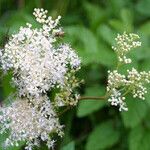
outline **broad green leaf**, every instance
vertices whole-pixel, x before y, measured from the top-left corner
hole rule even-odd
[[[142,14],[146,16],[149,16],[150,14],[150,1],[148,0],[141,0],[140,2],[139,0],[136,6],[137,10]]]
[[[61,150],[75,150],[75,142],[73,141],[64,146]]]
[[[144,131],[142,127],[140,126],[138,126],[134,128],[130,131],[129,137],[128,141],[129,139],[129,150],[138,150],[140,143],[141,145],[141,139],[142,141]]]
[[[79,105],[77,111],[77,116],[80,117],[84,117],[100,109],[106,104],[105,101],[106,100],[94,100],[90,99],[88,100],[81,100],[79,103]],[[86,89],[85,96],[102,96],[102,93],[104,96],[104,88],[103,88],[99,86],[94,86],[96,87],[91,87]]]
[[[115,40],[114,40],[116,36],[116,34],[109,26],[105,25],[101,25],[101,27],[100,25],[97,31],[98,33],[102,38],[104,40],[111,46],[113,45]]]
[[[150,21],[149,21],[145,23],[140,26],[139,30],[142,34],[150,36]]]
[[[88,29],[82,26],[74,26],[66,28],[66,32],[68,35],[68,39],[66,39],[66,40],[71,42],[75,49],[78,50],[79,55],[82,59],[82,63],[85,65],[87,65],[93,63],[100,63],[107,66],[111,66],[114,64],[115,56],[115,55],[112,50],[108,49],[108,48],[105,44],[101,43],[99,43],[97,37]]]
[[[128,110],[127,112],[122,112],[121,114],[124,124],[126,127],[130,127],[132,128],[136,126],[141,123],[141,122],[145,116],[147,112],[147,108],[149,107],[146,106],[146,102],[142,100],[138,99],[135,99],[131,97],[127,97],[126,99]]]
[[[150,130],[148,130],[146,131],[145,129],[145,134],[143,136],[139,146],[139,150],[150,150]]]
[[[113,68],[116,64],[117,61],[115,52],[110,48],[108,48],[105,44],[101,43],[99,43],[99,55],[97,55],[98,58],[97,58],[99,61],[99,63],[103,65],[108,67],[112,67]],[[96,56],[94,57],[96,58]]]
[[[149,150],[150,148],[150,143],[149,145],[150,139],[150,130],[146,128],[145,128],[142,126],[138,126],[134,128],[133,128],[130,133],[129,136],[129,150]]]
[[[86,2],[82,4],[84,5],[83,6],[85,10],[87,16],[89,20],[89,24],[90,23],[92,27],[97,27],[100,23],[101,21],[102,23],[103,19],[104,21],[107,15],[108,11],[107,11],[103,9],[97,5],[90,3]]]
[[[123,9],[125,4],[129,2],[122,0],[109,0],[108,4],[109,6],[109,10],[111,10],[111,12],[113,15],[114,16],[119,16],[117,15],[121,12],[119,11]]]
[[[109,21],[109,25],[117,31],[121,33],[123,33],[125,31],[122,21],[117,19],[112,19]]]
[[[109,148],[117,143],[119,139],[119,135],[120,135],[118,130],[116,130],[112,121],[109,121],[105,122],[95,127],[95,128],[91,133],[88,138],[86,146],[86,150],[98,150],[105,149]]]
[[[119,32],[124,32],[124,31],[128,32],[132,32],[133,30],[133,12],[129,9],[122,9],[120,13],[120,20],[118,19],[114,19],[114,18],[109,21],[109,23],[111,26],[113,28]]]

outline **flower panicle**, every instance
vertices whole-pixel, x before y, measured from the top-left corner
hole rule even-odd
[[[31,150],[35,146],[39,146],[40,141],[43,141],[47,143],[48,148],[52,148],[55,144],[55,140],[53,140],[53,134],[55,133],[62,137],[63,133],[62,130],[63,126],[60,125],[56,110],[61,106],[68,105],[77,105],[77,100],[78,94],[73,90],[79,85],[79,81],[76,79],[75,74],[80,68],[81,61],[76,52],[72,49],[70,45],[65,43],[59,43],[56,41],[60,39],[55,36],[55,35],[63,30],[59,27],[59,23],[61,18],[59,15],[54,21],[51,16],[47,16],[48,11],[43,9],[35,8],[33,14],[35,17],[37,22],[41,24],[39,28],[38,27],[34,28],[31,23],[27,23],[25,27],[20,27],[18,33],[12,35],[8,42],[6,44],[4,48],[0,53],[1,58],[0,61],[2,70],[5,72],[11,71],[13,75],[12,79],[12,83],[17,89],[17,93],[15,97],[15,101],[9,106],[6,106],[2,108],[0,116],[1,133],[3,133],[7,130],[9,130],[11,135],[6,139],[5,146],[12,145],[18,146],[20,141],[24,141],[26,144],[25,150]],[[48,98],[48,93],[53,91],[57,91],[53,97]]]
[[[135,68],[130,69],[132,70],[127,70],[126,74],[121,74],[119,71],[119,66],[116,67],[118,68],[112,71],[108,71],[108,83],[107,85],[108,101],[112,104],[110,105],[119,106],[119,110],[122,111],[122,110],[127,111],[128,109],[125,100],[126,100],[126,96],[129,92],[130,93],[133,95],[133,98],[139,98],[144,100],[145,99],[145,95],[147,92],[147,88],[145,85],[150,83],[150,71],[147,72],[145,71],[138,72]],[[130,33],[131,34],[127,34],[125,31],[121,36],[119,33],[115,39],[116,41],[116,46],[113,46],[113,50],[116,52],[118,59],[118,64],[127,64],[132,62],[131,59],[126,57],[127,54],[134,48],[141,46],[141,42],[139,41],[140,37],[136,34]]]

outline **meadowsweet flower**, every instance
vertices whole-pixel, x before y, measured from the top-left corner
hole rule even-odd
[[[134,68],[131,69],[133,70],[127,70],[127,75],[123,75],[119,73],[118,72],[117,70],[111,71],[108,72],[108,80],[107,91],[109,96],[108,101],[111,102],[111,105],[118,106],[120,111],[123,110],[127,111],[128,110],[126,106],[125,99],[125,95],[129,93],[131,93],[135,99],[137,97],[144,100],[145,98],[145,94],[147,93],[147,89],[144,85],[150,83],[150,72],[144,72],[146,71],[139,72]]]
[[[6,140],[5,144],[8,145],[18,145],[19,140],[20,141],[25,141],[27,144],[27,146],[31,145],[33,146],[37,145],[39,138],[43,141],[48,142],[52,140],[49,136],[49,134],[55,132],[59,134],[60,135],[62,135],[62,130],[61,132],[62,127],[59,123],[55,113],[53,110],[52,106],[47,96],[41,96],[43,97],[39,97],[38,102],[35,98],[29,104],[28,99],[21,99],[17,98],[17,100],[12,103],[11,106],[6,107],[1,110],[2,114],[0,118],[1,126],[2,129],[1,132],[5,132],[5,130],[9,129],[10,131],[10,135]]]
[[[150,83],[150,71],[148,72],[144,72],[146,71],[139,72],[134,68],[130,69],[132,70],[127,70],[126,74],[120,74],[119,71],[119,66],[117,66],[117,69],[112,71],[108,71],[108,82],[107,86],[108,100],[111,104],[111,105],[118,106],[120,111],[123,110],[127,111],[128,109],[125,101],[126,97],[125,96],[129,93],[130,93],[134,96],[132,97],[135,98],[137,97],[144,100],[145,98],[145,94],[147,93],[147,89],[145,85],[146,84]],[[131,50],[132,49],[141,46],[141,42],[139,40],[139,36],[136,34],[132,34],[134,33],[126,34],[125,31],[122,35],[118,34],[115,40],[116,40],[116,46],[113,46],[114,51],[117,53],[118,60],[118,64],[125,64],[130,63],[133,61],[131,59],[126,57],[126,56]]]
[[[75,52],[70,45],[63,43],[58,43],[58,39],[55,35],[63,30],[59,26],[58,28],[60,17],[59,15],[54,21],[51,16],[47,16],[48,11],[43,9],[39,9],[35,8],[33,14],[36,18],[36,21],[41,24],[41,28],[33,28],[31,24],[27,23],[25,27],[20,27],[19,31],[10,38],[8,42],[5,46],[0,52],[1,59],[0,59],[3,71],[6,72],[10,71],[13,73],[12,82],[13,80],[13,85],[17,87],[17,99],[9,106],[1,108],[0,120],[0,124],[1,128],[0,132],[3,133],[7,130],[9,130],[11,135],[6,139],[5,146],[10,145],[14,145],[18,146],[20,141],[25,141],[26,145],[25,150],[32,150],[32,146],[39,146],[40,141],[43,141],[47,143],[48,148],[52,148],[54,146],[55,140],[53,140],[51,135],[55,133],[62,137],[63,132],[55,111],[61,106],[68,105],[77,105],[78,94],[74,93],[74,89],[81,83],[76,79],[75,74],[80,68],[80,60],[78,56]],[[54,91],[58,91],[54,93],[54,97],[49,99],[47,95]]]
[[[107,90],[108,92],[112,90],[114,88],[119,88],[120,86],[124,86],[124,85],[126,82],[126,76],[119,73],[118,72],[117,70],[113,70],[112,72],[110,71],[108,71],[108,83]]]
[[[118,106],[119,104],[119,111],[123,111],[121,110],[127,111],[128,109],[125,102],[125,97],[120,94],[122,93],[118,91],[120,90],[113,89],[110,97],[108,100],[108,102],[111,102],[111,105],[114,106]]]
[[[131,50],[137,47],[141,46],[141,42],[139,41],[140,37],[136,34],[132,34],[134,33],[127,34],[125,31],[121,36],[119,33],[115,39],[116,41],[116,46],[111,47],[113,48],[113,49],[117,54],[118,60],[120,63],[124,63],[127,64],[132,62],[132,60],[126,56]]]
[[[147,88],[145,86],[146,83],[150,83],[150,71],[148,72],[144,72],[146,71],[139,72],[134,68],[133,67],[131,71],[129,70],[127,70],[128,74],[127,79],[128,77],[127,87],[128,85],[131,90],[134,98],[137,97],[144,100],[146,98],[144,97],[147,92]]]
[[[56,40],[50,31],[52,31],[59,23],[58,18],[54,21],[48,19],[47,21],[45,16],[47,11],[45,11],[42,9],[35,9],[34,15],[37,17],[38,22],[43,23],[43,28],[33,28],[28,22],[27,27],[21,27],[18,33],[12,36],[2,52],[2,56],[1,60],[2,64],[2,68],[6,71],[11,69],[14,74],[13,80],[14,84],[18,87],[19,93],[24,96],[27,95],[37,96],[42,93],[44,93],[52,88],[57,85],[57,87],[64,87],[64,81],[66,73],[72,69],[80,67],[80,59],[71,47],[67,44],[61,44],[56,46]],[[48,23],[48,29],[46,27]]]
[[[125,102],[125,98],[126,97],[122,96],[122,91],[123,93],[122,89],[126,86],[127,79],[126,81],[126,76],[119,73],[118,72],[117,70],[113,70],[115,71],[110,72],[112,71],[108,71],[108,80],[107,91],[109,94],[108,102],[112,103],[110,104],[114,106],[119,106],[119,111],[123,111],[121,110],[127,111],[128,109]]]

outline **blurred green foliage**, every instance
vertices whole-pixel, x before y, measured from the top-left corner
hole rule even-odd
[[[139,33],[142,43],[142,47],[130,54],[134,60],[133,65],[129,65],[128,68],[133,66],[140,70],[150,70],[150,9],[150,0],[71,0],[0,0],[0,43],[1,47],[7,42],[8,36],[16,32],[21,25],[25,25],[26,22],[30,22],[35,26],[37,25],[33,18],[32,13],[34,7],[42,7],[49,10],[49,14],[55,17],[58,15],[63,15],[61,23],[65,31],[65,35],[64,42],[69,42],[78,53],[82,60],[82,68],[79,74],[79,78],[85,79],[85,84],[81,86],[80,91],[81,95],[99,96],[104,95],[107,82],[107,70],[115,68],[116,62],[116,57],[110,46],[114,43],[114,38],[117,33],[122,33],[123,31]],[[90,100],[79,102],[78,106],[69,111],[69,113],[65,113],[60,120],[62,124],[65,124],[65,136],[56,143],[56,149],[61,150],[150,150],[150,115],[149,117],[150,109],[150,94],[147,94],[147,97],[145,101],[139,100],[135,100],[129,96],[126,100],[130,111],[120,113],[117,108],[108,106],[108,102]],[[2,100],[9,101],[5,98],[13,91],[9,83],[11,75],[10,75],[1,79],[1,87],[0,95]],[[4,138],[8,135],[0,135],[0,150],[3,150],[2,145]],[[6,150],[22,150],[24,147],[22,143],[20,147],[11,147]],[[39,150],[47,150],[43,143]],[[123,71],[127,69],[126,66],[119,71]]]

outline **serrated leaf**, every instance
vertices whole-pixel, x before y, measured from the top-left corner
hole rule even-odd
[[[77,116],[80,117],[84,117],[98,110],[104,106],[106,104],[104,100],[92,100],[88,99],[90,100],[83,100],[79,102],[79,105],[77,111]],[[85,95],[88,96],[102,96],[103,93],[104,95],[104,88],[103,88],[99,86],[94,86],[96,87],[91,87],[86,89]]]
[[[113,123],[112,121],[109,121],[105,122],[97,126],[91,133],[88,138],[86,146],[86,150],[96,150],[105,149],[109,148],[118,142],[119,138],[119,131],[115,130],[114,125],[113,127]]]
[[[126,101],[127,103],[128,111],[126,112],[122,112],[121,114],[124,124],[126,127],[130,127],[132,128],[136,126],[141,123],[141,122],[145,116],[147,112],[147,108],[148,108],[145,101],[139,99],[135,99],[131,97],[127,97]]]
[[[61,150],[75,150],[75,142],[73,141],[64,146]]]

